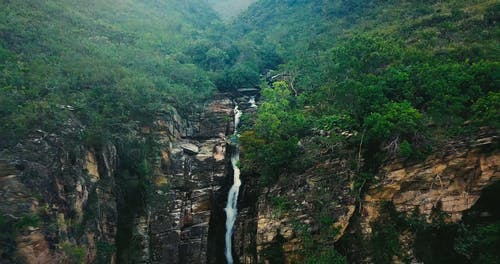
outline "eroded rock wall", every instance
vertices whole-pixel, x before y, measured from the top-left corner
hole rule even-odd
[[[217,247],[213,244],[221,234],[217,232],[209,235],[211,225],[211,220],[224,223],[224,213],[226,189],[230,184],[228,174],[228,137],[233,131],[233,102],[226,96],[221,95],[213,100],[206,108],[202,114],[193,120],[186,132],[177,133],[176,138],[168,138],[169,133],[163,133],[160,129],[160,137],[162,157],[159,166],[156,171],[154,189],[148,205],[149,251],[149,257],[150,263],[206,263],[208,259],[215,259],[217,254],[212,251],[219,250],[222,254],[223,244]]]
[[[15,237],[14,252],[2,252],[1,263],[17,262],[26,263],[65,263],[77,260],[88,263],[95,262],[98,256],[98,245],[113,245],[116,232],[116,220],[117,214],[113,175],[117,165],[116,148],[111,144],[99,150],[90,149],[58,135],[37,131],[30,139],[18,144],[14,149],[2,151],[0,163],[0,211],[4,220],[16,226],[15,231],[11,235]],[[108,261],[113,262],[114,256],[108,256]]]
[[[289,176],[268,188],[259,188],[257,175],[244,175],[244,184],[240,205],[241,206],[235,232],[235,249],[240,263],[267,263],[300,261],[304,242],[300,229],[305,227],[305,231],[324,246],[333,248],[338,239],[360,229],[365,239],[369,239],[371,231],[371,223],[379,216],[379,205],[383,202],[393,202],[397,211],[410,214],[417,210],[420,214],[429,216],[434,208],[438,208],[449,216],[448,221],[459,222],[463,214],[477,202],[485,188],[500,180],[500,157],[498,149],[498,132],[486,129],[473,137],[452,141],[421,162],[394,160],[383,166],[376,177],[377,183],[368,188],[361,201],[357,200],[352,180],[356,173],[348,164],[348,160],[336,159],[320,163],[306,172],[298,175]],[[336,230],[336,235],[329,241],[320,235],[325,227],[321,222],[330,222]],[[411,243],[411,236],[402,235],[403,248],[408,248]]]
[[[292,263],[301,261],[300,253],[304,246],[301,232],[311,233],[314,238],[332,246],[346,228],[355,209],[355,196],[351,189],[351,180],[355,172],[350,169],[346,160],[338,159],[323,162],[303,173],[296,175],[290,175],[268,188],[258,189],[258,176],[248,176],[243,179],[246,185],[240,202],[242,209],[239,214],[235,234],[235,249],[239,258],[239,263]],[[331,232],[338,232],[339,235],[327,238],[321,237],[320,233]],[[319,222],[318,219],[324,219],[328,226]],[[252,206],[252,199],[256,202]]]
[[[500,153],[498,149],[498,136],[495,131],[486,130],[474,138],[460,140],[451,142],[424,161],[416,164],[408,165],[399,161],[394,161],[384,166],[379,176],[380,182],[370,187],[364,198],[362,211],[362,219],[361,224],[365,234],[371,233],[370,223],[378,217],[378,209],[381,202],[386,201],[392,202],[399,212],[411,213],[415,210],[424,215],[430,215],[434,207],[450,216],[449,221],[457,222],[461,220],[463,213],[474,205],[479,198],[483,189],[500,180]]]
[[[182,118],[173,108],[166,108],[152,126],[142,128],[134,134],[140,140],[154,139],[158,158],[152,160],[153,170],[149,186],[128,188],[127,184],[137,185],[138,178],[133,175],[128,176],[119,171],[119,162],[116,148],[111,143],[100,149],[90,149],[83,146],[76,138],[72,140],[71,135],[78,134],[79,124],[72,124],[66,137],[50,134],[40,131],[14,149],[2,152],[0,158],[0,213],[14,224],[27,216],[40,218],[40,224],[23,227],[13,238],[12,252],[2,251],[1,263],[19,262],[24,263],[68,263],[73,262],[98,263],[206,263],[210,258],[214,264],[223,261],[224,208],[230,176],[228,137],[233,133],[233,102],[228,95],[218,95],[206,107],[202,113],[187,119]],[[121,257],[117,259],[115,247],[118,238],[129,240],[120,242],[128,246],[122,247]],[[119,235],[120,215],[125,224],[125,231],[132,234]],[[136,208],[127,205],[133,201]],[[144,190],[147,194],[133,193]],[[117,183],[117,179],[130,182]],[[142,199],[138,204],[133,199]]]

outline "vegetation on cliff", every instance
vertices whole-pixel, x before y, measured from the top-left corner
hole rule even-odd
[[[122,134],[141,125],[149,125],[166,103],[174,106],[182,113],[188,115],[209,96],[214,89],[214,85],[204,68],[218,67],[215,56],[225,48],[225,42],[214,30],[221,24],[208,6],[199,1],[126,1],[118,3],[114,1],[65,1],[3,1],[0,10],[0,120],[1,146],[13,145],[36,128],[51,132],[57,131],[71,119],[78,119],[85,127],[80,136],[91,145],[100,144],[115,134]],[[197,43],[204,43],[216,54],[199,58]]]
[[[236,25],[244,34],[243,38],[255,41],[254,34],[262,34],[281,51],[286,61],[277,68],[278,78],[287,83],[289,94],[280,97],[292,102],[282,116],[287,116],[288,126],[303,132],[301,136],[326,136],[315,135],[315,131],[327,131],[328,137],[355,134],[355,145],[362,143],[361,149],[367,162],[367,169],[376,171],[384,156],[404,156],[414,160],[422,157],[431,150],[433,145],[447,138],[464,134],[480,126],[498,127],[498,111],[499,64],[497,39],[499,32],[497,25],[499,5],[493,1],[409,1],[402,3],[391,1],[359,1],[355,4],[350,1],[260,1],[239,19]],[[247,140],[244,148],[258,150],[262,144],[286,144],[288,139],[278,136],[269,137],[269,133],[276,128],[268,115],[281,115],[272,107],[261,107],[256,123],[264,123],[265,130],[254,128],[251,140]],[[281,154],[279,148],[269,154],[278,160],[274,163],[282,170],[284,164],[296,164]],[[273,163],[256,161],[251,150],[246,161],[269,165]],[[264,96],[264,104],[282,104]],[[281,127],[283,134],[291,137],[297,135]],[[303,118],[293,121],[298,112]],[[303,159],[303,155],[296,155],[297,159]]]
[[[149,129],[159,114],[175,109],[185,117],[197,112],[214,91],[234,92],[238,89],[262,87],[261,102],[251,125],[245,124],[240,140],[243,150],[241,163],[245,172],[260,174],[262,186],[267,186],[310,168],[316,163],[344,155],[357,175],[352,190],[359,198],[368,184],[376,180],[374,176],[382,163],[390,158],[401,158],[409,162],[421,160],[447,139],[473,133],[483,126],[500,129],[499,2],[494,0],[447,1],[339,0],[249,0],[233,1],[234,6],[228,6],[228,1],[202,0],[97,0],[85,1],[63,0],[0,2],[0,148],[10,148],[28,138],[35,131],[45,134],[58,134],[99,150],[111,141],[116,145],[121,163],[116,176],[121,193],[118,245],[98,244],[101,259],[106,262],[118,249],[118,261],[135,260],[135,243],[130,243],[135,213],[145,209],[144,200],[151,182],[152,165],[159,157],[154,134],[142,135],[139,131]],[[429,264],[434,259],[444,262],[493,263],[499,259],[493,247],[498,245],[498,221],[449,225],[438,219],[429,225],[416,217],[407,219],[388,207],[381,220],[373,224],[374,234],[366,249],[375,263],[388,263],[395,255],[401,259],[406,257],[398,243],[402,232],[416,233],[416,256]],[[307,263],[345,263],[347,259],[329,246],[313,243],[308,230],[297,230],[303,241],[303,260]],[[10,220],[0,215],[0,241],[8,246],[0,252],[8,260],[15,250],[15,235],[26,226],[13,226]],[[79,246],[61,243],[61,249],[76,262],[82,261],[84,250]],[[228,19],[252,2],[250,9],[224,24],[210,4]],[[450,254],[441,260],[427,245],[443,246]],[[447,236],[448,245],[439,244],[433,232]],[[318,231],[323,240],[332,239],[330,229]],[[278,262],[283,259],[282,252],[270,252]],[[278,202],[282,212],[287,209],[286,203]],[[479,244],[487,249],[480,253]]]
[[[263,184],[286,182],[297,173],[324,159],[348,156],[358,173],[353,189],[360,194],[372,182],[381,164],[389,159],[401,158],[410,163],[421,160],[451,138],[471,135],[481,127],[499,128],[499,88],[500,65],[498,43],[499,29],[497,24],[500,5],[495,1],[280,1],[267,0],[257,2],[234,23],[242,39],[259,43],[263,41],[274,44],[284,61],[268,75],[268,85],[264,84],[262,103],[255,118],[255,125],[242,134],[242,146],[245,154],[241,161],[244,169],[259,173]],[[494,263],[497,255],[463,258],[471,254],[460,250],[466,247],[460,240],[457,226],[447,226],[437,221],[412,232],[418,233],[417,257],[427,263],[452,263],[460,260],[464,261]],[[374,228],[373,246],[363,246],[375,263],[389,263],[395,255],[404,260],[399,237],[406,230],[402,223],[381,220]],[[479,239],[489,237],[496,231],[495,222],[490,226],[465,225],[461,227],[472,232],[492,232]],[[448,252],[447,256],[434,256],[439,250],[419,248],[423,240]],[[443,245],[432,238],[432,231],[443,235]],[[345,148],[356,149],[357,155],[346,152]]]

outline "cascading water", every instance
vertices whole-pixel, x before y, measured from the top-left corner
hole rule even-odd
[[[233,264],[232,247],[232,236],[235,222],[237,214],[237,203],[238,199],[239,189],[241,185],[240,174],[240,169],[238,168],[239,154],[238,146],[237,144],[231,158],[231,162],[233,170],[233,184],[228,194],[227,203],[225,210],[226,214],[226,223],[225,246],[225,253],[226,259],[228,264]],[[237,137],[237,129],[242,113],[238,108],[237,104],[234,109],[235,116],[234,127],[235,125],[234,136]]]
[[[248,103],[250,104],[250,107],[255,108],[259,107],[256,105],[255,96],[251,96]]]

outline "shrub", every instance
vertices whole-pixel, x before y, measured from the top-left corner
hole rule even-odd
[[[71,262],[80,264],[84,263],[85,249],[81,246],[75,245],[69,242],[63,242],[65,243],[59,244],[59,248],[64,252]]]

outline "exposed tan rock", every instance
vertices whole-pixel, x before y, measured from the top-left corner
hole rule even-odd
[[[287,177],[272,187],[262,192],[258,200],[258,213],[256,235],[257,262],[242,262],[246,263],[264,263],[268,260],[264,253],[266,249],[275,245],[281,245],[285,258],[286,263],[300,262],[300,254],[303,244],[296,225],[301,224],[308,228],[305,232],[310,232],[315,237],[320,231],[320,223],[316,222],[321,216],[329,218],[334,222],[331,228],[338,228],[340,234],[332,240],[323,242],[333,244],[341,236],[348,225],[351,217],[355,210],[355,201],[349,180],[354,173],[343,160],[331,160],[320,164],[301,175],[295,175]],[[289,204],[286,209],[276,207],[272,201],[276,196],[285,201]],[[245,261],[248,257],[240,258],[240,261]]]
[[[56,263],[54,258],[56,258],[50,251],[49,244],[46,240],[44,235],[40,232],[36,231],[30,233],[26,235],[22,235],[17,237],[17,252],[20,257],[28,264],[45,264]]]
[[[176,130],[182,125],[171,125],[166,122],[157,122],[161,130],[167,127],[168,133],[160,133],[159,141],[162,145],[161,156],[161,162],[155,179],[157,189],[150,202],[147,223],[142,222],[141,228],[149,231],[137,235],[149,243],[142,243],[148,250],[144,249],[144,259],[152,263],[206,263],[208,259],[209,244],[216,244],[209,240],[209,226],[214,212],[221,212],[225,205],[224,201],[226,193],[222,189],[227,173],[226,147],[227,148],[226,136],[232,133],[232,115],[233,103],[224,95],[210,103],[198,118],[194,117],[192,121],[192,134],[187,138],[182,137],[183,133]],[[220,218],[221,224],[225,220]]]
[[[398,211],[409,213],[416,209],[422,214],[429,215],[434,208],[439,205],[441,210],[450,216],[450,221],[459,221],[462,217],[463,212],[471,208],[479,198],[482,190],[500,179],[500,154],[498,149],[490,150],[498,140],[498,136],[489,134],[483,135],[468,142],[452,142],[441,151],[429,157],[423,162],[407,166],[400,162],[389,163],[383,168],[380,176],[381,180],[378,184],[371,186],[364,199],[362,224],[365,234],[371,234],[370,223],[378,217],[378,207],[381,201],[392,201]]]
[[[86,169],[88,172],[89,176],[90,176],[92,181],[95,182],[99,180],[100,176],[98,171],[98,167],[95,155],[93,151],[87,151],[86,160]]]
[[[26,227],[18,231],[18,235],[15,240],[17,244],[17,257],[27,263],[65,263],[64,255],[56,245],[57,241],[62,239],[76,241],[74,245],[85,249],[84,259],[86,263],[95,262],[97,237],[102,241],[113,244],[116,231],[116,198],[109,194],[113,184],[112,177],[114,173],[116,154],[116,150],[111,146],[104,147],[98,154],[92,150],[86,149],[82,146],[65,146],[62,139],[53,134],[40,136],[36,141],[30,140],[19,143],[6,160],[0,161],[0,196],[3,200],[0,204],[0,214],[8,216],[9,221],[14,224],[24,217],[40,217],[40,227]],[[91,221],[82,222],[85,213],[85,209],[89,203],[89,191],[95,188],[100,189],[93,201],[92,207],[97,207],[97,217]],[[85,225],[85,237],[73,237],[75,233],[69,232],[69,224],[73,226],[80,225]],[[103,177],[107,178],[109,184],[101,185],[100,181]],[[99,175],[100,170],[105,174]]]

